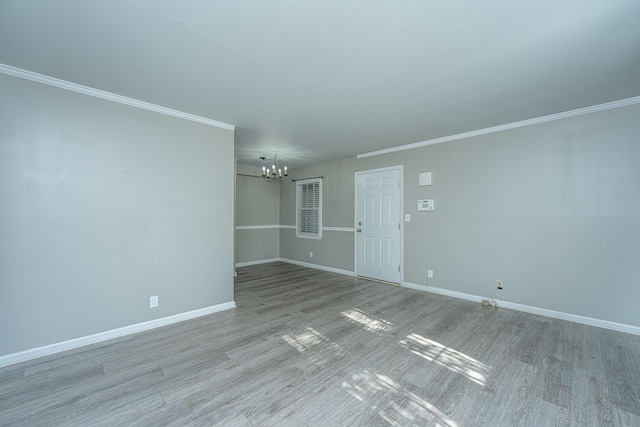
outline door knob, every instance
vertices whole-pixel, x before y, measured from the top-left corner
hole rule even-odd
[[[357,232],[361,232],[362,231],[359,227],[357,230]]]

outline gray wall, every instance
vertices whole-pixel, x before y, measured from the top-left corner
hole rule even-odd
[[[480,296],[489,296],[495,292],[506,301],[640,327],[640,311],[636,308],[640,297],[640,226],[640,106],[631,106],[472,138],[362,159],[343,159],[294,170],[294,177],[324,175],[324,225],[354,227],[354,172],[404,164],[404,211],[412,216],[411,223],[404,223],[404,281]],[[337,243],[329,237],[319,241],[296,239],[293,230],[281,230],[281,257],[353,271],[353,235]],[[294,225],[295,197],[292,186],[282,186],[281,191],[281,223]],[[437,211],[429,213],[416,212],[416,199],[435,198]],[[418,187],[418,172],[433,171],[433,186]],[[495,291],[496,279],[504,280],[504,290]],[[427,280],[427,269],[434,269],[434,278]],[[315,252],[313,261],[307,256],[310,251]]]
[[[323,227],[334,227],[353,228],[354,220],[354,176],[355,158],[345,158],[334,161],[316,164],[293,170],[291,174],[292,179],[302,179],[323,176]],[[285,228],[280,231],[280,256],[284,259],[315,264],[340,270],[353,271],[354,265],[354,259],[353,232],[323,230],[323,240],[296,238],[295,228]],[[289,182],[281,185],[280,192],[280,220],[281,224],[295,227],[295,210],[296,202],[295,197],[296,187],[294,183]],[[313,259],[309,256],[313,251]]]
[[[0,284],[0,355],[7,354],[232,301],[233,297],[233,132],[146,111],[0,74]],[[159,295],[159,308],[150,309],[148,298],[153,295]]]
[[[278,258],[280,250],[279,237],[279,186],[284,184],[268,183],[258,176],[262,173],[260,168],[244,165],[237,165],[236,188],[236,226],[241,228],[236,230],[236,264],[250,263],[256,261],[274,259]],[[251,228],[264,226],[276,226],[268,228]],[[245,230],[241,227],[250,227]]]

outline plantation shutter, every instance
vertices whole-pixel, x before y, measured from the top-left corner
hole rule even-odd
[[[313,179],[309,180],[296,181],[296,235],[299,237],[316,238],[318,239],[322,237],[322,223],[321,219],[322,207],[322,183],[321,179]]]

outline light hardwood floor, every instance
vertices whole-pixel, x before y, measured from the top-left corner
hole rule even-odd
[[[0,369],[0,426],[116,426],[120,425],[181,426],[306,426],[517,426],[640,426],[640,337],[464,301],[282,263],[239,268],[235,296],[238,308],[123,338]]]

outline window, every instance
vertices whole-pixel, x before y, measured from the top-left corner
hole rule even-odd
[[[309,179],[296,182],[296,237],[320,239],[322,236],[322,179]]]

